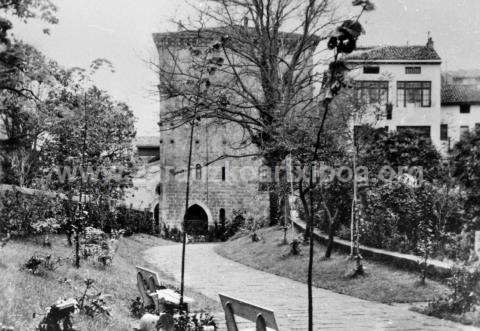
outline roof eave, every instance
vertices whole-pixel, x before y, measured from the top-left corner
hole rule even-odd
[[[442,60],[390,60],[368,59],[363,60],[357,59],[345,59],[346,63],[353,64],[419,64],[440,65],[442,62]]]
[[[480,105],[480,100],[478,101],[464,101],[446,102],[441,102],[441,106],[453,106],[466,105],[464,104],[471,105]]]

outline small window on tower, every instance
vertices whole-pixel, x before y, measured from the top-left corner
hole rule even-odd
[[[379,70],[380,71],[378,66],[364,66],[363,71],[364,74],[379,74]]]
[[[226,219],[226,215],[224,207],[223,209],[222,207],[219,211],[219,220],[221,225],[225,225]]]
[[[170,140],[170,144],[174,144],[174,140],[172,140],[174,139]]]
[[[227,168],[223,167],[221,169],[221,175],[222,181],[225,181],[226,179],[226,169]]]
[[[200,142],[201,141],[197,140],[196,139],[195,144],[199,144]]]
[[[195,179],[197,180],[201,180],[202,178],[202,168],[200,164],[197,164],[195,167]]]

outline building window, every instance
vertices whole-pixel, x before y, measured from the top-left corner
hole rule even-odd
[[[468,135],[469,131],[469,126],[460,126],[460,139],[463,139]]]
[[[405,67],[405,73],[408,74],[421,74],[421,67],[417,66],[415,67]]]
[[[391,120],[392,118],[393,109],[393,105],[390,103],[389,102],[386,106],[386,118],[387,120]]]
[[[464,104],[460,105],[460,113],[470,113],[470,105],[468,104]]]
[[[387,133],[389,132],[389,126],[384,126],[384,128],[383,128],[386,134]]]
[[[226,169],[227,168],[223,167],[221,169],[221,175],[222,181],[225,181],[226,179]]]
[[[430,131],[431,133],[431,129],[430,126],[397,126],[397,131],[400,132],[410,131],[414,133],[414,134],[424,138],[430,138],[431,136]]]
[[[363,69],[363,73],[366,74],[379,74],[380,71],[378,66],[364,66]]]
[[[388,81],[356,81],[355,84],[357,99],[360,103],[361,102],[368,104],[379,104],[384,105],[388,103]]]
[[[224,207],[223,209],[222,207],[219,211],[219,221],[222,226],[224,226],[226,221],[226,215]]]
[[[199,140],[195,140],[195,144],[199,144],[201,142]]]
[[[200,164],[197,164],[195,167],[195,179],[197,180],[201,180],[202,178],[202,168]]]
[[[172,140],[174,139],[170,140],[170,144],[174,144],[174,140]]]
[[[405,107],[408,105],[414,105],[418,107],[431,107],[431,82],[427,81],[397,81],[397,106],[401,106]]]
[[[441,124],[440,127],[440,140],[444,141],[448,140],[448,124]]]
[[[475,129],[476,131],[480,131],[480,123],[475,123]]]

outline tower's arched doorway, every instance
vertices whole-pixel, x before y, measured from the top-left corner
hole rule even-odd
[[[198,235],[203,235],[208,233],[208,216],[206,211],[202,207],[197,204],[194,204],[188,208],[185,217],[185,229],[187,234]]]

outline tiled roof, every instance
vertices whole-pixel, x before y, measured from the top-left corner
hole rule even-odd
[[[156,136],[139,136],[135,138],[135,146],[140,147],[156,147],[160,145],[159,142],[159,140],[160,138]]]
[[[476,103],[480,103],[480,87],[477,85],[451,85],[443,84],[442,87],[441,100],[442,98],[442,104],[451,104]]]
[[[377,47],[359,48],[353,53],[347,57],[347,60],[370,61],[383,61],[387,60],[397,61],[401,60],[410,61],[429,61],[433,60],[440,61],[440,57],[433,47],[425,46],[381,46]]]

